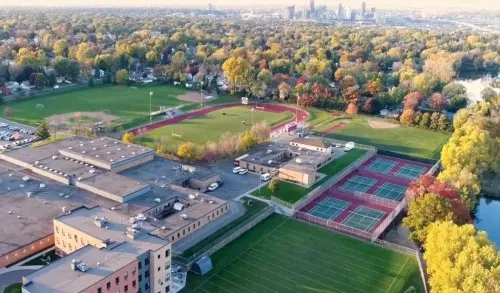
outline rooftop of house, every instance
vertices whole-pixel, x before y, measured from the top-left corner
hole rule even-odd
[[[80,292],[126,266],[137,261],[134,248],[127,243],[123,243],[112,249],[98,249],[89,245],[74,252],[63,258],[59,259],[52,263],[39,269],[25,278],[29,282],[24,285],[30,292],[37,293],[65,293]],[[70,267],[74,259],[87,265],[87,270],[84,272],[78,269],[74,270]]]

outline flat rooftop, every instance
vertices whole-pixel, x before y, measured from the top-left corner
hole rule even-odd
[[[124,143],[118,140],[108,137],[104,137],[92,139],[76,137],[73,144],[59,147],[60,151],[66,155],[70,155],[75,158],[80,158],[80,160],[91,160],[105,164],[114,164],[123,162],[133,158],[147,154],[154,154],[153,150],[142,146]]]
[[[82,183],[91,186],[95,188],[109,193],[122,198],[139,191],[145,189],[150,186],[137,180],[117,174],[110,172],[104,172],[93,176],[87,177],[80,181]]]
[[[127,265],[136,261],[136,256],[131,246],[124,243],[110,250],[108,249],[98,249],[89,245],[72,253],[66,257],[57,260],[51,264],[44,267],[27,276],[26,279],[30,281],[25,287],[32,292],[41,293],[67,293],[80,292],[90,286],[111,275]],[[85,273],[78,270],[73,271],[70,266],[73,259],[79,260],[85,263],[89,268]]]
[[[63,209],[70,210],[82,206],[92,207],[98,205],[109,207],[116,205],[116,202],[104,198],[79,189],[73,188],[51,181],[43,180],[39,180],[37,176],[41,177],[40,175],[29,172],[18,172],[6,169],[0,167],[0,220],[2,224],[0,227],[0,255],[3,255],[11,251],[24,246],[53,233],[53,219],[63,214]],[[40,184],[45,184],[45,189],[39,190]],[[30,179],[28,182],[22,181],[27,175]],[[0,166],[4,166],[4,162],[0,160]],[[32,193],[31,197],[27,196],[28,191]]]
[[[240,159],[243,161],[269,167],[277,167],[287,159],[276,161],[275,160],[276,155],[283,152],[287,151],[289,146],[284,144],[276,143],[265,143],[267,144],[262,144],[252,149],[250,153],[246,156]],[[273,162],[269,163],[272,159]]]
[[[104,242],[108,242],[110,247],[124,242],[128,242],[135,247],[138,254],[148,250],[155,251],[169,243],[168,241],[149,234],[151,232],[157,228],[145,222],[140,225],[141,234],[133,240],[129,238],[125,235],[127,228],[131,226],[130,218],[108,209],[101,207],[95,207],[90,209],[86,208],[81,208],[74,210],[69,214],[58,217],[56,220],[89,235],[90,235]],[[94,222],[94,218],[107,218],[106,228],[99,228]]]

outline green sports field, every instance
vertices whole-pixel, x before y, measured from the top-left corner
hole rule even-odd
[[[341,128],[336,130],[332,133],[325,136],[346,141],[351,141],[363,144],[374,146],[378,148],[424,158],[439,159],[442,146],[446,143],[449,138],[450,134],[410,127],[402,126],[394,128],[383,129],[379,128],[372,128],[368,123],[365,116],[359,116],[352,119],[350,123]]]
[[[252,113],[249,108],[244,106],[223,109],[212,112],[204,116],[188,119],[172,125],[161,127],[145,133],[141,139],[142,143],[147,146],[152,147],[157,139],[162,139],[166,141],[171,149],[175,151],[178,145],[187,141],[195,143],[204,143],[210,141],[217,141],[223,133],[239,134],[250,129],[252,122]],[[267,121],[270,125],[274,125],[292,118],[294,114],[289,112],[278,113],[259,111],[253,111],[253,122]],[[242,124],[243,120],[246,124]]]
[[[184,94],[188,91],[182,88],[164,85],[151,85],[147,86],[130,87],[124,86],[106,86],[93,88],[77,89],[59,93],[48,94],[40,97],[36,97],[21,101],[10,102],[0,106],[0,115],[4,115],[4,108],[9,107],[16,111],[11,120],[31,125],[36,125],[46,118],[52,115],[79,112],[103,112],[117,116],[125,123],[130,124],[130,126],[145,123],[149,121],[149,93],[153,91],[152,104],[152,111],[159,110],[160,106],[171,107],[183,105],[188,109],[199,106],[199,105],[181,101],[175,97]],[[219,102],[228,100],[224,98],[217,101]],[[36,106],[39,104],[43,105],[43,109]]]
[[[308,224],[274,214],[270,217],[211,256],[214,268],[211,272],[204,276],[189,274],[186,288],[181,292],[192,293],[299,293],[401,293],[410,286],[414,286],[418,293],[424,292],[416,260],[412,257],[389,250]]]

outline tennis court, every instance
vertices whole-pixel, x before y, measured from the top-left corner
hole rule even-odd
[[[342,190],[354,193],[357,192],[364,193],[378,181],[375,179],[357,175],[349,179],[341,186],[341,190]]]
[[[392,160],[384,159],[380,158],[376,158],[372,163],[365,168],[366,170],[374,172],[379,173],[387,174],[393,167],[397,165],[397,162]]]
[[[422,175],[426,170],[426,168],[425,167],[408,164],[404,164],[395,174],[395,176],[412,179],[416,179]]]
[[[335,219],[339,215],[351,204],[347,202],[339,199],[329,197],[325,198],[320,202],[312,209],[308,212],[314,216],[329,220]]]
[[[367,231],[371,231],[374,226],[385,214],[384,212],[363,206],[358,206],[342,223],[346,225],[360,230]]]
[[[375,195],[381,197],[393,200],[400,201],[404,196],[407,189],[407,187],[399,185],[386,182],[381,186],[379,187],[375,193]]]

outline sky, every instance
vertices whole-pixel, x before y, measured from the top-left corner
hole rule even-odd
[[[207,7],[209,2],[216,6],[223,7],[233,7],[237,6],[248,7],[251,5],[257,7],[271,6],[302,5],[308,5],[309,0],[254,0],[250,1],[246,0],[147,0],[87,0],[83,1],[79,0],[21,0],[22,6],[46,6],[50,5],[59,6],[149,6],[192,7]],[[444,9],[450,8],[467,9],[500,9],[500,0],[420,0],[416,1],[394,0],[372,0],[367,2],[367,7],[390,8],[414,8],[431,9],[435,8]],[[315,0],[316,5],[326,5],[332,7],[341,2],[354,8],[360,5],[361,1],[351,0]],[[0,6],[5,5],[16,5],[14,1],[4,0],[0,0]]]

